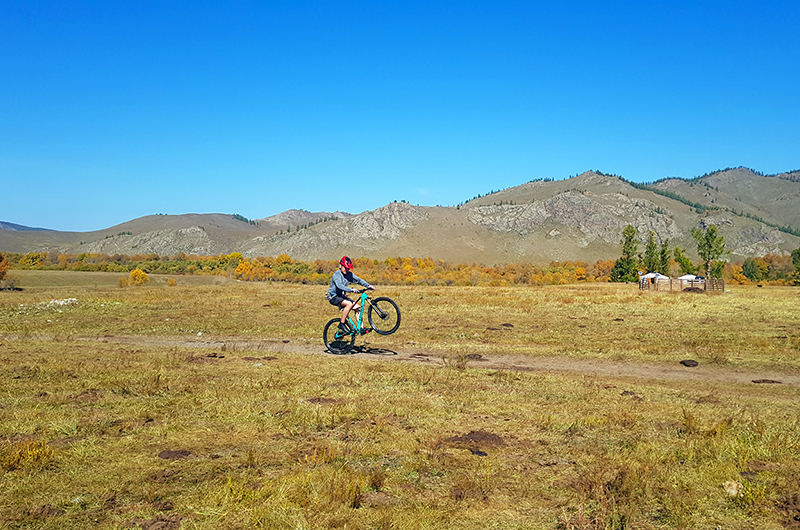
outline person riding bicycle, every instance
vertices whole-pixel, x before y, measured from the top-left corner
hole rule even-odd
[[[350,311],[359,311],[360,305],[347,297],[347,293],[357,292],[358,291],[349,287],[349,283],[356,283],[372,290],[376,288],[370,284],[352,273],[353,263],[349,257],[343,256],[339,263],[339,269],[335,271],[332,277],[329,289],[325,296],[329,303],[343,309],[339,327],[342,331],[349,331],[347,324],[347,317]]]

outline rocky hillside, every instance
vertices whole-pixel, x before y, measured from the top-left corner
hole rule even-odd
[[[345,212],[336,212],[332,213],[324,212],[311,212],[304,210],[291,209],[280,213],[276,215],[255,220],[256,224],[266,230],[264,231],[289,231],[293,229],[297,230],[300,227],[313,225],[330,220],[347,219],[353,215]]]
[[[786,226],[800,229],[800,170],[772,176],[764,176],[745,168],[737,168],[709,174],[693,180],[665,179],[651,185],[655,190],[673,193],[689,201],[706,207],[726,209],[751,216],[781,227]]]
[[[713,173],[694,180],[666,179],[647,186],[629,183],[618,177],[591,171],[562,181],[535,181],[477,198],[457,207],[424,207],[396,202],[358,215],[293,210],[249,222],[236,216],[218,214],[144,217],[99,232],[75,233],[0,230],[0,249],[15,252],[42,251],[172,255],[178,252],[209,255],[238,251],[247,256],[288,254],[299,259],[334,259],[343,254],[381,258],[389,256],[414,256],[492,264],[528,260],[540,262],[571,260],[591,261],[618,257],[622,230],[627,223],[635,226],[643,239],[651,229],[659,241],[667,240],[691,251],[695,246],[690,234],[693,227],[717,224],[734,259],[771,253],[784,254],[800,246],[800,238],[788,232],[800,233],[800,180],[796,172],[767,177],[742,168]]]

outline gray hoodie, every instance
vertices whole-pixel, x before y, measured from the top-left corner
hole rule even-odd
[[[333,273],[329,289],[325,298],[329,300],[335,296],[340,296],[344,297],[348,293],[356,292],[356,290],[349,287],[349,283],[356,283],[365,287],[370,287],[370,284],[364,280],[358,277],[351,271],[349,271],[344,275],[339,268]]]

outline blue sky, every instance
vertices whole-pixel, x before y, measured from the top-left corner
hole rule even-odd
[[[800,168],[800,46],[796,41],[800,2],[570,2],[434,2],[48,2],[4,0],[0,10],[0,221],[79,232],[103,229],[143,215],[221,212],[260,218],[291,208],[359,213],[398,199],[421,205],[453,205],[483,193],[540,178],[562,179],[593,168],[637,181],[650,181],[669,176],[692,177],[718,169],[743,165],[769,174]]]

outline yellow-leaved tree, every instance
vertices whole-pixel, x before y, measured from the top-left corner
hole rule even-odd
[[[145,272],[138,268],[136,268],[130,272],[129,279],[129,285],[134,286],[140,286],[145,284],[149,282],[149,278]]]
[[[7,272],[10,267],[10,261],[6,258],[4,258],[1,253],[0,256],[0,282],[4,279]]]

